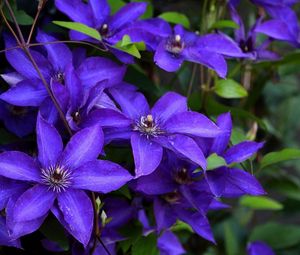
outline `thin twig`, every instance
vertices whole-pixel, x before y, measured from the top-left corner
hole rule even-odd
[[[27,44],[29,44],[31,40],[36,24],[39,17],[42,9],[44,5],[44,1],[42,0],[43,1],[39,1],[39,2],[36,15],[35,16],[33,23],[31,27],[29,35],[27,40]]]
[[[6,53],[5,52],[17,49],[18,49],[22,48],[19,46],[15,46],[13,47],[7,48],[3,50],[0,50],[0,54],[2,53]]]
[[[99,237],[101,236],[97,236],[97,239],[103,247],[106,252],[108,255],[112,255],[106,246],[103,242],[101,238]]]

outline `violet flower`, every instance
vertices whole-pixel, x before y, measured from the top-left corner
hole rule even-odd
[[[174,92],[169,92],[159,99],[154,106],[150,109],[145,97],[140,93],[133,91],[127,90],[125,94],[121,89],[110,88],[110,93],[121,108],[122,112],[109,109],[99,109],[90,114],[91,118],[91,122],[100,124],[105,130],[105,137],[107,142],[121,139],[130,140],[134,156],[136,177],[152,173],[157,167],[161,161],[163,153],[163,148],[169,149],[182,156],[191,160],[199,165],[204,169],[206,168],[206,161],[202,152],[191,137],[195,136],[202,137],[214,137],[223,132],[215,124],[202,114],[190,111],[188,111],[186,98]]]
[[[206,172],[206,178],[211,190],[216,197],[236,197],[247,194],[256,196],[265,194],[265,192],[260,184],[253,175],[246,172],[235,167],[230,167],[230,165],[240,163],[246,160],[255,154],[259,149],[263,147],[264,143],[260,143],[249,141],[245,141],[235,145],[227,149],[229,145],[232,128],[232,121],[229,112],[218,116],[216,123],[224,132],[210,142],[208,151],[208,155],[215,153],[224,158],[228,166],[226,167],[222,167]],[[203,145],[203,140],[198,141]]]
[[[5,217],[1,216],[0,217],[0,245],[3,246],[10,246],[12,247],[21,248],[20,240],[12,240],[10,236],[9,235],[9,231],[6,226],[6,222]]]
[[[275,255],[271,247],[270,247],[265,243],[261,241],[256,241],[249,243],[247,247],[247,254],[250,255]]]
[[[75,22],[79,22],[98,30],[102,38],[102,40],[108,47],[115,44],[122,39],[122,30],[134,22],[145,12],[147,4],[143,2],[139,2],[129,3],[113,15],[110,15],[110,7],[106,0],[92,0],[87,3],[84,3],[80,0],[56,0],[55,4],[57,8]],[[132,63],[133,57],[123,52],[111,48],[112,52],[122,61],[125,63]],[[81,33],[75,31],[71,31],[70,34],[71,39],[76,40],[91,40],[91,38]]]
[[[79,241],[86,246],[90,238],[93,225],[93,208],[90,199],[84,190],[89,190],[102,193],[106,193],[117,189],[123,185],[132,178],[128,172],[117,164],[107,161],[96,159],[102,150],[103,140],[103,136],[100,126],[95,126],[84,129],[75,134],[63,150],[63,144],[60,136],[56,130],[39,116],[37,123],[38,160],[36,160],[25,154],[17,151],[5,152],[0,155],[0,175],[12,179],[32,183],[33,187],[24,192],[21,196],[17,198],[13,206],[7,212],[11,219],[10,225],[18,226],[19,225],[25,227],[28,234],[41,225],[50,210],[52,210],[56,207],[63,218],[68,231]],[[13,231],[11,236],[15,237]]]
[[[30,106],[39,107],[49,96],[45,87],[33,66],[25,54],[21,49],[18,49],[6,52],[6,57],[11,66],[18,72],[14,80],[24,78],[9,89],[9,90],[0,95],[0,98],[10,104],[18,106]],[[35,50],[31,50],[31,53],[44,77],[52,89],[52,83],[58,83],[64,86],[65,80],[66,67],[72,63],[72,53],[66,45],[62,44],[45,44],[44,47],[47,53],[47,57]],[[95,85],[99,82],[107,79],[108,86],[112,86],[121,82],[125,73],[126,67],[115,64],[113,61],[99,57],[91,57],[84,60],[77,69],[77,73],[81,80],[84,88],[89,88]],[[37,36],[38,42],[45,43],[51,41],[56,41],[56,39],[40,31]],[[15,42],[10,38],[6,38],[6,46],[7,48],[15,46]],[[11,73],[9,79],[12,80]]]
[[[173,232],[169,231],[164,231],[161,236],[158,237],[157,244],[158,247],[161,255],[180,255],[185,253],[185,251],[181,244],[180,240],[178,238]]]
[[[225,78],[227,71],[227,65],[224,56],[239,57],[244,57],[243,53],[236,44],[229,37],[218,34],[209,34],[200,36],[195,33],[187,31],[180,25],[176,25],[173,30],[168,23],[160,19],[149,19],[151,20],[140,21],[134,24],[125,31],[123,32],[130,36],[133,41],[144,41],[149,50],[155,51],[154,60],[157,65],[166,71],[171,72],[178,70],[184,61],[187,61],[201,64],[217,72],[219,76]]]
[[[248,33],[246,32],[244,24],[235,7],[235,5],[230,2],[229,5],[231,16],[234,22],[238,24],[239,28],[235,30],[235,40],[238,44],[243,52],[247,54],[246,58],[257,61],[262,60],[274,60],[278,59],[278,55],[271,51],[267,50],[267,47],[271,44],[271,40],[267,39],[259,46],[257,46],[256,38],[257,38],[256,32],[257,27],[261,24],[263,17],[261,16],[257,19],[255,23],[250,29]]]

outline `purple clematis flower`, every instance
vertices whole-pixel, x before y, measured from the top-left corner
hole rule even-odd
[[[274,60],[278,59],[278,55],[271,51],[267,50],[268,47],[273,40],[267,39],[259,46],[256,45],[257,31],[257,27],[261,24],[264,17],[260,16],[256,21],[254,25],[252,26],[247,34],[245,30],[245,26],[235,7],[237,3],[233,4],[230,1],[229,6],[231,17],[234,22],[238,24],[239,28],[235,30],[235,40],[238,44],[243,52],[247,54],[245,57],[251,60]]]
[[[221,167],[214,170],[206,172],[206,178],[212,192],[217,197],[237,197],[246,194],[257,196],[265,194],[265,192],[260,184],[255,177],[245,171],[232,167],[231,169],[230,165],[240,163],[246,160],[255,154],[260,149],[263,147],[264,143],[260,143],[249,141],[245,141],[235,145],[227,149],[230,142],[230,139],[232,127],[232,121],[229,112],[218,116],[216,123],[224,132],[216,138],[205,142],[209,144],[208,155],[215,153],[225,159],[227,166]],[[203,144],[203,140],[197,142]]]
[[[161,161],[163,154],[163,148],[169,149],[186,158],[198,164],[204,169],[206,168],[206,161],[202,152],[191,137],[195,136],[200,137],[214,137],[223,132],[215,124],[202,114],[190,111],[188,111],[186,98],[176,93],[171,92],[167,93],[157,101],[151,110],[145,98],[141,93],[129,90],[124,91],[113,87],[109,91],[117,103],[121,107],[122,112],[109,109],[102,109],[96,110],[91,113],[91,122],[98,123],[105,129],[105,136],[108,142],[121,139],[130,140],[134,156],[136,177],[152,173],[157,167]]]
[[[180,25],[176,25],[173,30],[168,23],[160,19],[152,19],[150,20],[140,21],[134,24],[124,32],[130,36],[133,41],[144,41],[149,49],[155,51],[154,58],[155,63],[164,70],[171,72],[178,70],[184,61],[188,61],[204,65],[216,71],[220,77],[225,77],[227,72],[227,65],[224,56],[239,57],[244,57],[244,55],[236,43],[226,36],[218,34],[209,34],[200,36],[195,33],[187,31]]]
[[[92,0],[87,3],[84,3],[80,0],[56,0],[55,3],[57,8],[75,22],[79,22],[98,30],[102,38],[102,40],[108,47],[115,44],[122,39],[122,30],[136,21],[146,10],[147,3],[141,2],[129,3],[112,16],[110,14],[110,7],[106,0]],[[126,63],[130,63],[133,61],[133,57],[123,52],[111,48],[112,52],[122,61]],[[70,31],[70,37],[74,40],[91,40],[91,38],[81,33],[74,31]]]
[[[283,1],[256,0],[251,0],[256,4],[262,6],[268,13],[272,18],[271,20],[268,20],[260,24],[255,28],[256,32],[262,33],[267,35],[275,39],[287,41],[296,47],[300,47],[300,27],[298,21],[297,14],[293,11],[291,7],[294,3],[299,2],[298,0],[287,1],[281,0]]]
[[[16,77],[13,77],[11,73],[6,79],[15,84],[7,91],[0,95],[0,98],[10,104],[18,106],[30,106],[39,107],[48,99],[50,99],[46,89],[33,66],[23,51],[19,49],[6,52],[6,58],[11,65],[17,72]],[[51,90],[54,90],[53,85],[58,84],[65,85],[66,67],[71,65],[73,61],[72,53],[66,45],[62,44],[45,44],[44,46],[47,56],[35,50],[31,50],[31,53],[48,84],[50,84]],[[121,82],[126,71],[126,67],[115,64],[113,61],[99,57],[90,57],[81,62],[81,63],[77,69],[77,73],[85,89],[92,87],[102,80],[107,80],[107,86],[111,86]],[[43,43],[51,41],[56,41],[56,39],[40,31],[37,36],[37,41]],[[6,38],[6,47],[11,47],[15,45],[15,42],[10,38]],[[15,82],[21,80],[17,83]]]
[[[271,247],[270,247],[265,243],[261,241],[255,241],[248,244],[247,251],[248,255],[275,255]]]
[[[63,219],[64,225],[70,233],[80,242],[86,246],[89,241],[93,225],[93,208],[90,199],[84,190],[88,190],[102,193],[106,193],[117,189],[132,179],[131,175],[124,169],[118,165],[109,161],[97,160],[98,155],[102,152],[103,136],[100,126],[95,126],[81,130],[72,137],[64,150],[62,141],[60,136],[54,127],[49,124],[39,116],[37,123],[38,160],[36,160],[25,154],[17,151],[5,152],[0,155],[0,175],[10,179],[23,181],[34,185],[17,198],[14,202],[7,206],[7,212],[9,219],[8,226],[20,228],[21,225],[24,230],[18,230],[18,234],[12,231],[12,237],[29,233],[38,228],[42,223],[50,210],[60,219]]]

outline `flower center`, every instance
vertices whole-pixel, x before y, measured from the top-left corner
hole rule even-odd
[[[106,37],[108,37],[109,31],[108,23],[107,25],[106,23],[102,25],[99,30],[100,35],[105,38]]]
[[[59,192],[64,191],[70,186],[72,178],[71,173],[69,170],[61,166],[57,165],[53,166],[51,166],[46,169],[41,169],[41,177],[44,184],[48,186],[51,190],[55,192]]]
[[[147,136],[147,138],[152,137],[156,137],[159,135],[164,133],[160,128],[158,124],[156,123],[155,122],[152,115],[148,115],[146,116],[142,116],[136,123],[133,128],[134,131],[138,131],[142,134]]]
[[[27,113],[27,109],[25,107],[15,106],[9,106],[9,110],[13,115],[18,116],[22,116],[26,114]]]
[[[187,184],[191,182],[191,180],[188,170],[185,168],[180,169],[177,173],[176,173],[174,178],[177,183],[182,184]]]
[[[60,71],[55,72],[52,76],[51,78],[55,81],[61,83],[63,86],[65,83],[65,76],[63,72],[59,70]]]
[[[181,53],[183,50],[185,46],[185,45],[180,35],[178,34],[168,39],[166,46],[166,50],[171,53],[176,55]]]
[[[179,195],[178,191],[174,191],[174,192],[169,193],[165,195],[163,195],[163,197],[168,203],[173,204],[177,203],[180,199],[180,193]]]
[[[71,114],[73,120],[77,125],[80,124],[81,120],[81,116],[79,112],[80,111],[77,111]]]

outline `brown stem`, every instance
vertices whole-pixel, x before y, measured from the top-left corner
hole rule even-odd
[[[29,35],[27,40],[27,44],[29,44],[31,40],[36,24],[39,16],[40,16],[41,11],[44,5],[45,1],[41,0],[38,5],[37,12],[34,19],[33,23],[31,27]]]

